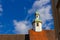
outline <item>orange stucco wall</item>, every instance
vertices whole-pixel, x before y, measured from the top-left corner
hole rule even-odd
[[[45,32],[44,31],[40,32],[36,32],[32,30],[29,31],[30,40],[48,40]]]

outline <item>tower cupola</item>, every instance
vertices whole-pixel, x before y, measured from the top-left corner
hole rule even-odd
[[[37,32],[43,31],[42,30],[42,22],[40,16],[40,15],[37,11],[35,14],[35,18],[32,24],[33,26],[33,30]]]

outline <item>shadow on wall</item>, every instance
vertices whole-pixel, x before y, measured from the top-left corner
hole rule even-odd
[[[26,34],[25,36],[25,40],[31,40],[29,38],[29,34]]]

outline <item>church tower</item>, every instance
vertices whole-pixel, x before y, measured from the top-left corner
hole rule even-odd
[[[53,30],[42,30],[42,23],[41,18],[38,12],[35,13],[35,18],[32,23],[33,27],[33,31],[32,29],[30,30],[29,31],[29,36],[30,40],[55,40],[55,31]]]
[[[32,24],[33,26],[33,30],[37,32],[41,32],[42,30],[42,22],[40,16],[38,12],[35,13],[35,18]]]

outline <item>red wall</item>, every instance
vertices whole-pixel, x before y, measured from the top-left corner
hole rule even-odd
[[[36,32],[32,30],[29,30],[29,34],[30,40],[55,40],[55,36],[54,33],[55,35],[54,31],[50,30],[44,30],[41,32]]]

